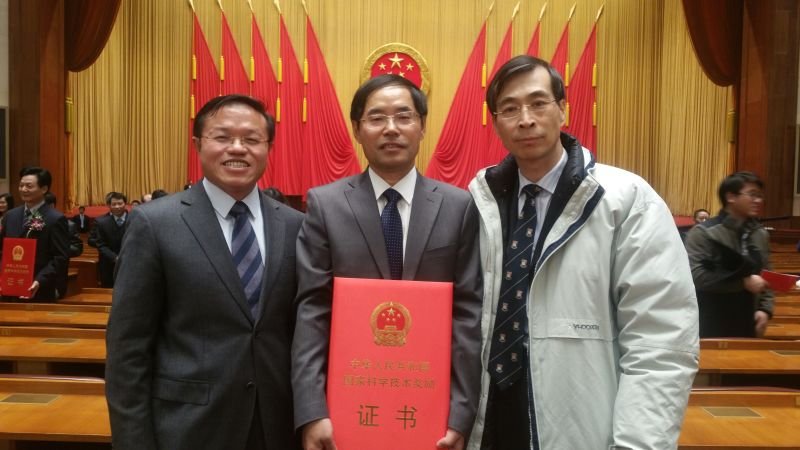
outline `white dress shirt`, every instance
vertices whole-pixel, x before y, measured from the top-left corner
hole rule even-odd
[[[231,251],[232,239],[232,235],[235,219],[229,215],[230,210],[237,201],[211,182],[205,177],[202,182],[214,210],[225,239],[227,246]],[[265,261],[265,249],[264,224],[258,187],[256,185],[251,192],[241,201],[247,205],[249,209],[248,219],[255,232],[263,264]]]
[[[412,203],[417,177],[417,173],[416,168],[412,168],[403,178],[398,181],[395,185],[391,186],[369,167],[368,172],[374,192],[379,215],[381,214],[388,201],[383,195],[386,189],[392,188],[399,193],[402,197],[397,204],[399,214],[401,219],[403,231],[403,256],[405,254]]]
[[[521,191],[523,187],[530,184],[536,184],[541,190],[536,197],[536,203],[537,221],[534,236],[534,242],[538,243],[539,236],[542,229],[549,205],[551,199],[567,161],[567,153],[563,150],[561,158],[557,164],[546,174],[539,181],[534,181],[528,180],[519,170],[518,214],[520,214],[524,205],[524,198],[525,194]]]

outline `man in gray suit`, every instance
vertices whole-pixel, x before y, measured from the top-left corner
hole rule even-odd
[[[133,209],[118,260],[112,308],[107,333],[106,386],[114,449],[187,449],[269,449],[282,450],[299,448],[299,439],[293,430],[290,373],[290,349],[295,321],[293,301],[296,293],[295,243],[303,215],[261,194],[255,182],[263,175],[274,136],[274,122],[257,99],[233,95],[213,99],[197,113],[193,133],[205,179],[194,188]]]
[[[325,392],[333,277],[344,277],[453,282],[454,288],[450,413],[446,435],[436,444],[441,448],[462,449],[470,431],[477,406],[480,372],[479,348],[480,342],[481,277],[477,241],[478,222],[474,203],[465,191],[421,176],[415,169],[414,162],[424,133],[427,108],[425,95],[413,84],[400,76],[384,75],[370,80],[360,87],[353,98],[350,115],[356,140],[362,145],[370,167],[363,173],[309,191],[307,198],[307,216],[299,235],[297,246],[298,271],[297,324],[292,351],[292,381],[294,392],[295,424],[302,432],[304,449],[335,449],[334,431],[329,417]],[[397,224],[393,231],[384,231],[387,219]]]

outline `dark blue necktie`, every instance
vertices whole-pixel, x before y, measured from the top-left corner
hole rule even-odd
[[[528,337],[527,300],[533,264],[532,258],[537,218],[535,199],[541,189],[536,185],[527,185],[521,190],[526,194],[522,210],[519,216],[504,255],[504,262],[500,292],[490,352],[489,371],[492,379],[500,389],[506,389],[522,376],[525,347],[524,343]]]
[[[387,198],[387,203],[381,214],[381,220],[390,269],[391,278],[395,280],[402,279],[403,263],[403,231],[401,218],[397,206],[398,201],[402,198],[401,194],[391,188],[383,192],[383,197]]]
[[[247,300],[254,318],[256,315],[261,289],[264,267],[256,235],[250,223],[248,205],[238,200],[228,213],[235,219],[231,242],[231,250],[233,262],[236,267],[242,283]]]

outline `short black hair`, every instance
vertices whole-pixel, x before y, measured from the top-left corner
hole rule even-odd
[[[249,96],[237,94],[232,95],[218,96],[209,101],[200,109],[195,118],[193,128],[193,136],[197,138],[202,137],[206,119],[216,114],[220,109],[224,107],[238,104],[248,106],[265,118],[267,126],[267,138],[270,144],[273,142],[275,134],[275,123],[274,119],[266,110],[263,103],[259,100]]]
[[[557,103],[566,99],[564,84],[561,76],[556,69],[551,66],[547,61],[528,55],[520,55],[511,59],[501,66],[488,86],[486,93],[486,101],[488,108],[491,113],[497,113],[497,100],[500,93],[508,81],[518,75],[533,71],[540,67],[547,70],[551,79],[551,89]]]
[[[114,191],[110,192],[106,195],[106,204],[109,205],[111,204],[112,200],[123,200],[123,202],[127,204],[127,198],[125,194],[119,192]]]
[[[85,210],[85,206],[82,205],[78,207],[79,211],[81,210]]]
[[[152,192],[151,196],[151,200],[155,200],[162,197],[168,196],[169,194],[168,192],[162,189],[157,189]]]
[[[756,184],[760,189],[764,189],[764,183],[755,173],[748,171],[739,171],[727,176],[721,183],[718,190],[718,194],[723,210],[727,204],[726,197],[728,193],[739,195],[745,184]]]
[[[702,212],[705,212],[706,214],[710,214],[708,210],[700,208],[700,209],[695,210],[692,215],[693,219],[697,219],[698,214]]]
[[[407,79],[398,75],[387,74],[374,77],[363,83],[356,91],[351,102],[350,119],[359,126],[369,96],[376,91],[391,86],[400,86],[405,88],[409,91],[417,113],[420,115],[421,122],[424,126],[428,111],[426,96],[414,83]]]
[[[9,193],[2,193],[4,194],[0,194],[0,198],[5,199],[7,204],[7,210],[13,209],[15,204],[14,197]]]
[[[37,185],[40,187],[47,187],[49,192],[52,182],[52,176],[48,170],[41,167],[34,166],[23,168],[20,172],[20,179],[26,176],[32,175],[37,177]]]
[[[280,190],[274,187],[266,187],[262,192],[269,197],[282,203],[289,204],[287,200]]]
[[[57,197],[52,192],[48,190],[44,195],[44,203],[47,205],[51,206],[55,206],[55,205],[57,201]]]

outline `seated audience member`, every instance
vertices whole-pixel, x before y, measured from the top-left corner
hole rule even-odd
[[[693,214],[693,224],[679,227],[680,236],[682,241],[685,242],[689,230],[698,224],[706,221],[710,216],[709,212],[704,209],[696,209]]]
[[[69,242],[68,253],[70,258],[76,257],[81,255],[83,251],[83,241],[81,240],[77,224],[73,221],[68,219],[67,223],[68,227]],[[51,192],[47,192],[45,195],[45,203],[51,207],[56,209],[57,197]],[[60,298],[63,297],[66,292],[66,285],[63,285],[63,289],[59,289]]]
[[[117,192],[111,192],[106,197],[106,201],[109,208],[109,214],[97,218],[89,243],[97,248],[99,253],[98,268],[98,277],[103,288],[113,288],[114,282],[114,271],[125,231],[127,227],[127,198],[124,194]]]
[[[147,203],[151,201],[152,199],[152,195],[151,193],[147,193],[147,194],[142,195],[141,199],[141,203]]]
[[[270,187],[263,189],[263,193],[272,198],[284,204],[288,204],[287,200],[280,190],[274,187]]]
[[[718,192],[722,208],[719,215],[700,223],[689,232],[685,243],[696,289],[700,318],[700,337],[762,337],[773,309],[773,294],[765,280],[759,275],[762,269],[768,268],[769,252],[769,236],[757,219],[763,205],[763,182],[752,172],[737,172],[723,179]]]
[[[142,203],[138,200],[135,199],[130,202],[131,209],[132,208],[140,205]]]
[[[0,231],[3,226],[3,217],[7,211],[14,208],[14,200],[13,196],[9,193],[0,194]]]
[[[168,196],[169,194],[168,192],[162,189],[157,189],[152,192],[151,196],[151,200],[156,200],[156,199]]]
[[[0,242],[7,237],[37,239],[34,269],[34,280],[29,289],[30,294],[20,298],[33,300],[39,302],[56,300],[59,294],[57,290],[60,278],[66,279],[68,264],[68,231],[67,220],[63,214],[45,203],[45,195],[49,190],[52,183],[52,176],[48,170],[40,167],[28,167],[22,169],[20,173],[19,191],[23,205],[10,210],[3,216],[4,226],[0,232]],[[0,258],[2,258],[2,246],[0,246]]]
[[[76,224],[78,228],[80,233],[87,233],[91,228],[92,219],[85,214],[85,206],[80,205],[78,210],[78,214],[74,216],[70,219]]]

